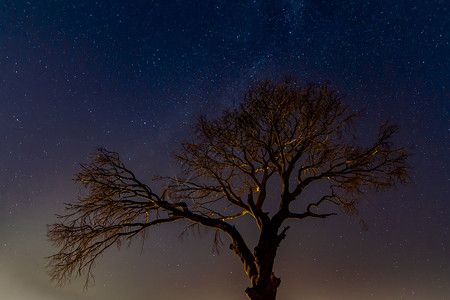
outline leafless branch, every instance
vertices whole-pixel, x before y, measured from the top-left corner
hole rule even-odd
[[[231,240],[231,248],[241,261],[252,285],[246,292],[253,299],[273,299],[280,282],[273,273],[272,269],[278,246],[285,237],[288,227],[281,229],[285,219],[325,218],[337,214],[333,211],[327,212],[327,203],[358,216],[357,207],[360,199],[372,189],[384,189],[408,180],[406,149],[394,146],[393,139],[398,127],[386,123],[381,126],[377,136],[369,146],[361,147],[352,132],[356,116],[344,102],[338,91],[328,84],[300,86],[293,81],[277,83],[266,81],[257,84],[248,92],[239,108],[226,110],[221,117],[212,120],[202,117],[197,120],[191,140],[186,141],[174,157],[182,166],[181,175],[174,177],[159,177],[163,190],[161,195],[156,194],[124,165],[117,153],[100,148],[91,163],[82,166],[75,179],[88,191],[76,204],[66,204],[67,213],[59,217],[60,223],[49,226],[48,235],[53,244],[61,248],[58,253],[50,257],[49,265],[52,279],[62,284],[74,277],[87,274],[86,285],[92,278],[92,268],[96,260],[110,246],[130,242],[138,235],[144,237],[149,227],[185,219],[188,228],[203,226],[216,230],[213,249],[217,253],[222,242],[220,233],[225,233]],[[260,232],[259,240],[252,253],[236,226],[235,220],[246,215],[253,219]],[[317,183],[330,189],[313,202],[304,196],[304,190]],[[303,212],[292,212],[290,206],[296,200],[306,207]]]

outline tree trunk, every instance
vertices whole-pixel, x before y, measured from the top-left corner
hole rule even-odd
[[[255,286],[246,289],[246,293],[249,299],[254,300],[275,300],[276,298],[277,289],[280,284],[280,279],[275,276],[273,271],[268,279],[268,280],[258,282]]]
[[[277,250],[282,239],[284,238],[286,229],[279,235],[277,233],[279,227],[269,223],[263,224],[263,226],[258,244],[254,250],[254,263],[256,272],[248,274],[252,286],[246,289],[246,293],[249,299],[254,300],[275,300],[276,298],[277,289],[280,284],[280,279],[276,277],[272,271]]]

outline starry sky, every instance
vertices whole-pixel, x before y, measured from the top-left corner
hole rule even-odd
[[[82,279],[58,289],[49,280],[45,258],[55,252],[46,238],[46,225],[56,221],[55,214],[63,211],[64,203],[77,201],[78,190],[71,178],[99,145],[118,152],[144,182],[156,174],[173,175],[179,170],[170,157],[190,132],[190,125],[200,113],[213,116],[222,109],[236,106],[249,86],[258,80],[293,76],[303,82],[330,80],[345,96],[346,101],[354,110],[363,112],[357,132],[364,139],[373,137],[380,123],[388,119],[401,127],[395,143],[409,148],[412,183],[388,191],[371,194],[364,198],[359,211],[370,229],[364,231],[356,219],[344,214],[324,220],[294,222],[279,250],[274,272],[282,279],[278,299],[410,299],[445,299],[450,293],[450,192],[450,126],[449,122],[450,96],[450,4],[445,0],[385,1],[282,0],[276,1],[186,1],[0,0],[0,296],[5,299],[76,299],[81,300],[138,299],[246,299],[244,292],[249,283],[237,258],[226,245],[219,256],[211,252],[213,232],[205,230],[179,238],[185,224],[171,224],[152,229],[144,244],[139,242],[121,249],[112,248],[96,263],[96,284],[84,292]],[[255,232],[243,226],[242,231],[253,241]]]

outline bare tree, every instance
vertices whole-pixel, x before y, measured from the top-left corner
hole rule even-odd
[[[100,148],[90,164],[82,165],[75,179],[87,188],[87,193],[76,204],[67,204],[67,211],[59,223],[49,226],[48,237],[61,250],[50,258],[49,266],[52,279],[62,285],[71,278],[86,275],[86,285],[92,277],[92,267],[99,255],[112,245],[131,241],[138,235],[144,235],[149,227],[185,219],[189,224],[209,227],[216,230],[215,245],[219,244],[221,232],[231,239],[230,249],[240,258],[251,284],[245,291],[249,299],[275,300],[280,281],[272,271],[278,247],[289,229],[282,224],[291,219],[300,221],[309,218],[326,218],[336,214],[335,206],[357,215],[358,200],[372,189],[383,189],[408,180],[405,149],[392,146],[392,137],[397,128],[386,123],[381,125],[376,140],[367,147],[358,146],[352,134],[352,126],[356,116],[343,101],[338,92],[327,85],[310,84],[303,88],[290,80],[277,84],[267,80],[250,89],[239,108],[225,111],[221,117],[211,120],[200,118],[196,123],[192,141],[184,143],[175,158],[183,165],[182,178],[158,178],[166,182],[162,193],[157,195],[127,168],[116,153]],[[237,227],[236,219],[249,215],[259,230],[259,240],[252,252]],[[317,182],[328,191],[316,199],[305,197],[304,190]]]

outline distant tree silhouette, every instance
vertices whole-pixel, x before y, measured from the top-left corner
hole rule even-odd
[[[277,250],[289,227],[282,227],[285,221],[291,219],[302,221],[308,218],[324,219],[337,213],[333,206],[357,215],[358,200],[372,189],[383,189],[408,180],[405,149],[393,146],[392,138],[397,128],[386,123],[381,125],[376,140],[367,147],[358,146],[352,133],[352,126],[356,116],[343,101],[339,93],[328,85],[309,84],[303,87],[292,81],[277,83],[267,81],[259,83],[249,90],[239,108],[226,110],[221,117],[211,120],[200,118],[195,124],[195,129],[190,141],[184,143],[175,157],[182,165],[182,177],[158,179],[164,188],[162,194],[156,194],[127,168],[117,153],[100,148],[91,163],[83,165],[75,179],[87,189],[87,194],[77,202],[66,206],[66,214],[59,217],[62,222],[48,226],[48,238],[61,250],[50,257],[49,268],[53,280],[62,285],[73,277],[86,276],[86,285],[92,278],[92,267],[97,258],[110,246],[130,242],[138,235],[145,234],[150,227],[166,223],[184,220],[193,225],[205,226],[216,230],[215,246],[220,242],[220,233],[226,234],[231,240],[230,249],[240,258],[251,285],[245,292],[249,299],[275,300],[280,281],[272,271]],[[259,230],[259,239],[252,252],[237,227],[236,219],[249,215]],[[304,190],[317,182],[325,192],[316,199],[305,197]],[[296,210],[291,206],[294,202],[299,203]]]

